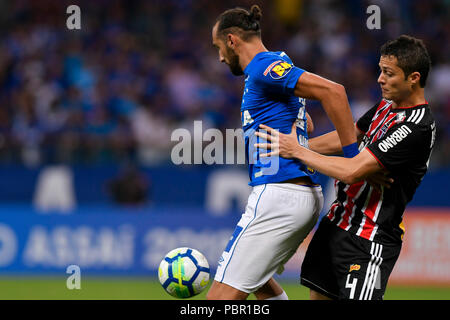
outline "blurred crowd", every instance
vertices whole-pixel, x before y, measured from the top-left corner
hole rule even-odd
[[[263,8],[262,33],[264,42],[269,50],[286,52],[298,66],[343,84],[346,88],[355,120],[380,99],[380,91],[377,83],[379,48],[384,42],[401,34],[409,34],[423,39],[431,55],[433,66],[426,88],[426,96],[437,121],[437,140],[432,159],[432,167],[450,167],[450,2],[430,0],[368,1],[304,1],[300,0],[248,1],[173,0],[123,1],[99,1],[19,0],[0,2],[0,164],[23,163],[27,165],[38,165],[44,163],[97,164],[135,161],[143,165],[152,165],[170,161],[171,133],[176,128],[193,128],[193,120],[203,120],[203,130],[209,128],[240,128],[240,103],[243,85],[242,79],[233,77],[226,65],[219,63],[218,55],[211,43],[211,29],[216,17],[224,10],[238,5],[248,8],[256,2]],[[307,109],[314,121],[317,135],[331,130],[332,126],[318,103],[308,100]],[[81,30],[66,29],[66,7],[76,3],[81,9]],[[380,5],[382,15],[381,30],[368,30],[366,8],[371,4]]]

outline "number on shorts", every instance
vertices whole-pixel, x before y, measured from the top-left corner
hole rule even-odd
[[[352,282],[350,282],[350,274],[348,274],[345,286],[345,288],[349,288],[351,289],[350,294],[350,299],[354,299],[354,297],[356,289],[357,281],[359,279],[355,278],[354,278]]]

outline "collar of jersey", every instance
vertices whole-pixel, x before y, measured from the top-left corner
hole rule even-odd
[[[398,107],[394,109],[391,110],[398,110],[409,109],[417,107],[419,107],[423,106],[428,105],[428,101],[425,100],[425,103],[420,104],[412,106],[402,107]]]
[[[260,56],[264,55],[262,54],[267,54],[271,52],[269,51],[265,51],[257,53],[254,57],[249,63],[244,70],[244,73],[247,74],[250,69],[250,68],[253,63],[254,62],[258,60]]]

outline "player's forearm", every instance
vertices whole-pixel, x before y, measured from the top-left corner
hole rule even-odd
[[[336,155],[342,153],[342,146],[338,135],[336,131],[333,131],[326,134],[310,139],[308,145],[309,145],[309,149],[323,155]]]
[[[346,182],[348,176],[350,176],[350,168],[348,163],[350,159],[343,158],[339,157],[325,156],[304,148],[299,145],[297,149],[294,157],[300,160],[309,167],[310,167],[326,175],[344,182]]]
[[[321,100],[322,105],[329,118],[335,127],[342,146],[346,146],[357,142],[354,126],[354,123],[344,86],[336,85],[329,89],[329,94],[323,96]]]
[[[339,180],[347,184],[351,184],[363,180],[368,174],[372,173],[372,169],[368,167],[364,168],[364,163],[355,158],[347,158],[322,155],[298,145],[298,148],[296,148],[295,157],[300,160],[309,167],[310,167],[326,175]]]
[[[318,153],[325,155],[342,155],[342,147],[337,130],[330,132],[311,139],[309,139],[309,149]],[[359,131],[356,126],[354,126],[358,144],[362,141],[363,133]]]
[[[353,157],[348,158],[322,155],[300,145],[298,141],[295,124],[292,125],[291,134],[284,134],[266,125],[260,124],[259,127],[264,131],[257,131],[255,135],[269,142],[255,143],[255,147],[270,151],[266,153],[260,153],[261,157],[279,156],[287,158],[294,158],[299,160],[308,166],[324,174],[349,184],[357,182],[382,169],[377,159],[367,150],[363,150]]]

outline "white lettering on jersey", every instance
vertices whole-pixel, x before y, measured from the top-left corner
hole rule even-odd
[[[248,110],[244,110],[243,115],[243,126],[245,126],[254,122],[254,119],[252,119],[250,114]]]
[[[405,138],[408,134],[412,132],[410,128],[406,125],[402,125],[401,127],[396,130],[391,134],[382,142],[378,143],[378,148],[383,152],[387,152],[388,150],[396,145]]]
[[[308,139],[302,135],[299,135],[298,137],[298,141],[300,145],[306,148],[309,148],[308,143]]]
[[[299,110],[296,121],[296,126],[302,130],[305,130],[305,125],[306,121],[304,120],[305,116],[305,110],[304,103],[299,109]],[[301,97],[299,100],[300,103],[302,103]]]

